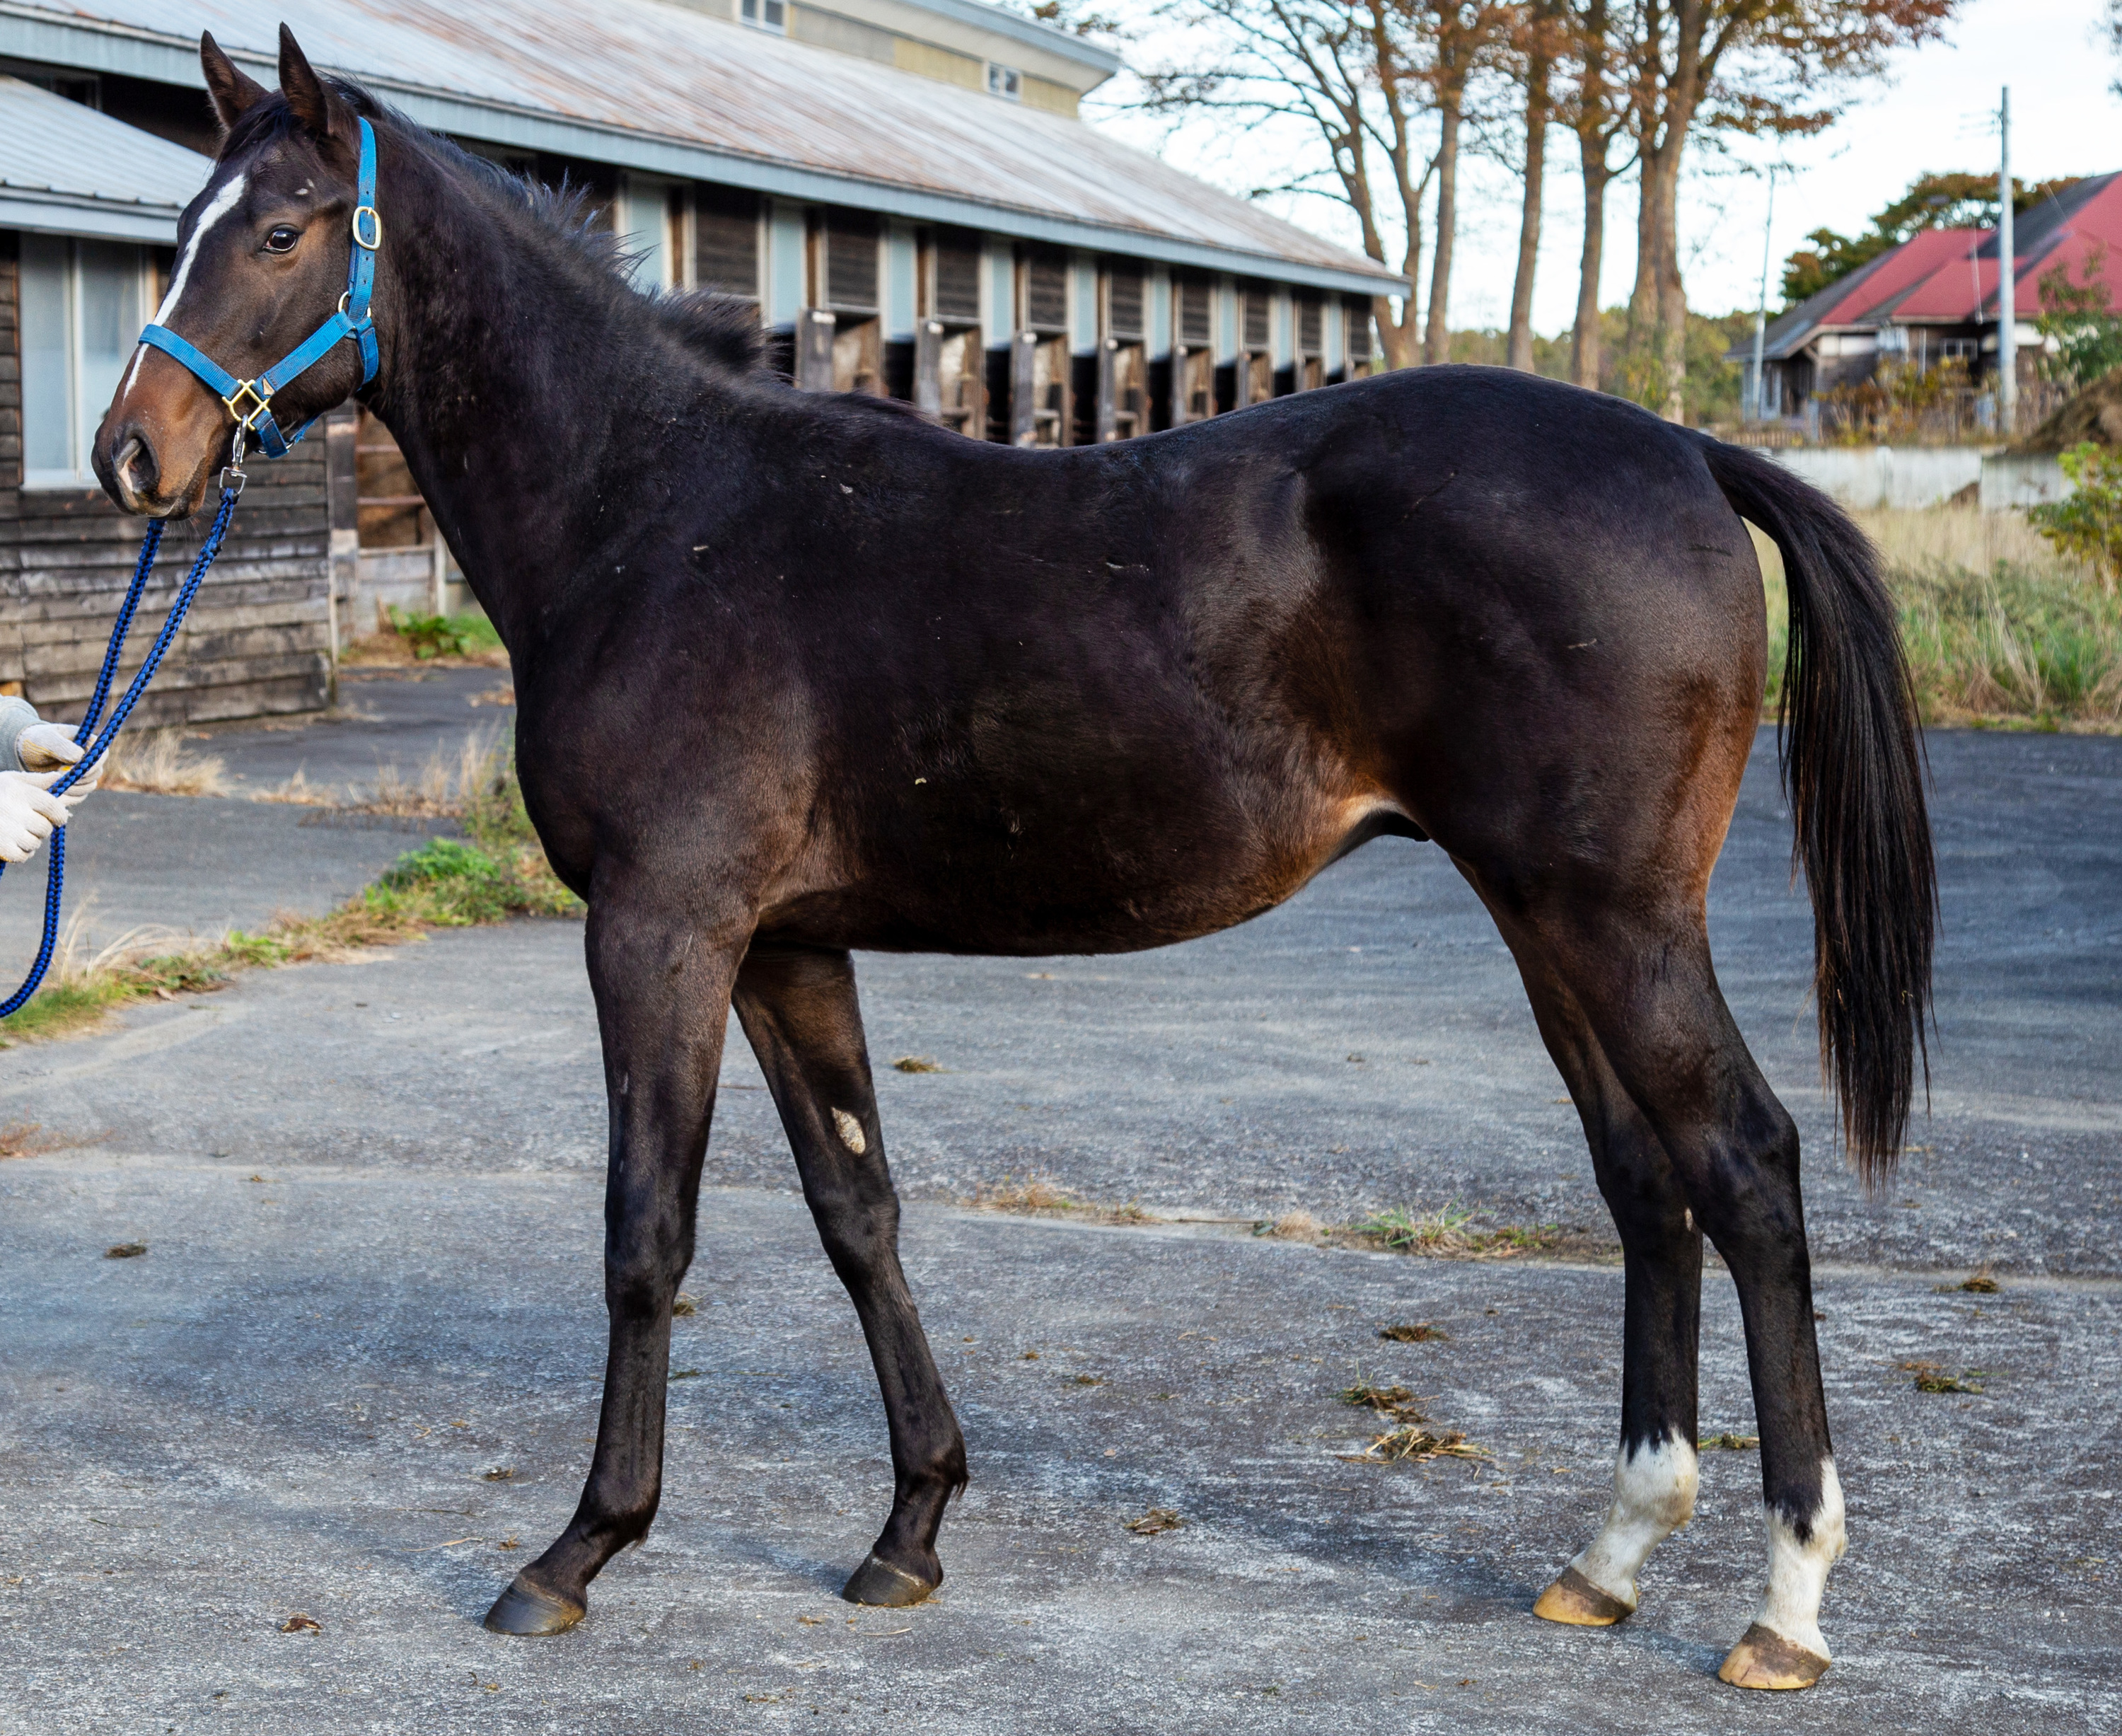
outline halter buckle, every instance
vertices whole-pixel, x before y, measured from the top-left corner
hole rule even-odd
[[[380,249],[382,236],[382,227],[380,213],[372,204],[357,206],[353,213],[351,223],[353,239],[357,245],[371,252]],[[368,232],[364,235],[364,219]]]
[[[254,428],[259,419],[268,413],[271,392],[269,388],[261,390],[257,381],[237,381],[236,390],[222,399],[236,419],[239,429],[247,431]],[[241,402],[246,396],[252,400],[251,407],[246,409]]]

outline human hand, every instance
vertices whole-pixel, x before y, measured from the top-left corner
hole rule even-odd
[[[63,772],[80,760],[86,750],[74,740],[72,727],[56,723],[39,723],[23,731],[16,743],[16,754],[24,770],[32,774]],[[105,761],[100,760],[69,789],[63,798],[70,806],[97,788]]]
[[[15,864],[28,860],[54,830],[68,823],[71,806],[67,798],[53,796],[49,791],[62,773],[34,774],[11,771],[0,772],[0,861]]]

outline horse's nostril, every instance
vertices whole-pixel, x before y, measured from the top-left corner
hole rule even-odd
[[[152,452],[143,438],[136,432],[124,442],[119,452],[114,467],[124,491],[136,498],[143,497],[152,490],[157,475]]]

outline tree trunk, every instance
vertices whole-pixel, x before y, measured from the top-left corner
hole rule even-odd
[[[1545,54],[1535,54],[1528,63],[1526,77],[1525,181],[1518,255],[1507,341],[1506,365],[1528,372],[1535,370],[1531,326],[1531,309],[1542,220],[1545,135],[1548,124],[1549,63]]]
[[[1423,345],[1424,364],[1433,365],[1449,360],[1448,295],[1456,227],[1456,186],[1461,115],[1459,91],[1447,91],[1441,111],[1441,135],[1437,165],[1437,223]]]
[[[1572,382],[1596,391],[1601,384],[1601,321],[1599,293],[1602,270],[1606,195],[1612,175],[1606,161],[1606,139],[1587,133],[1580,136],[1584,196],[1584,229],[1580,264],[1580,283],[1573,334]]]
[[[1667,420],[1684,423],[1687,306],[1678,257],[1677,228],[1677,151],[1672,173],[1667,176],[1661,191],[1664,207],[1659,220],[1662,246],[1658,283],[1658,359],[1662,367],[1663,393],[1658,412]]]

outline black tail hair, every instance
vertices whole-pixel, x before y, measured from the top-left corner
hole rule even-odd
[[[1774,540],[1783,555],[1791,622],[1778,728],[1781,770],[1794,821],[1793,868],[1804,873],[1815,912],[1815,980],[1823,1069],[1839,1096],[1844,1136],[1867,1188],[1890,1176],[1900,1154],[1911,1106],[1917,1056],[1928,1079],[1925,1022],[1930,1000],[1937,893],[1915,705],[1894,608],[1874,547],[1858,526],[1829,498],[1760,453],[1704,438],[1704,452],[1710,473],[1732,507]]]

